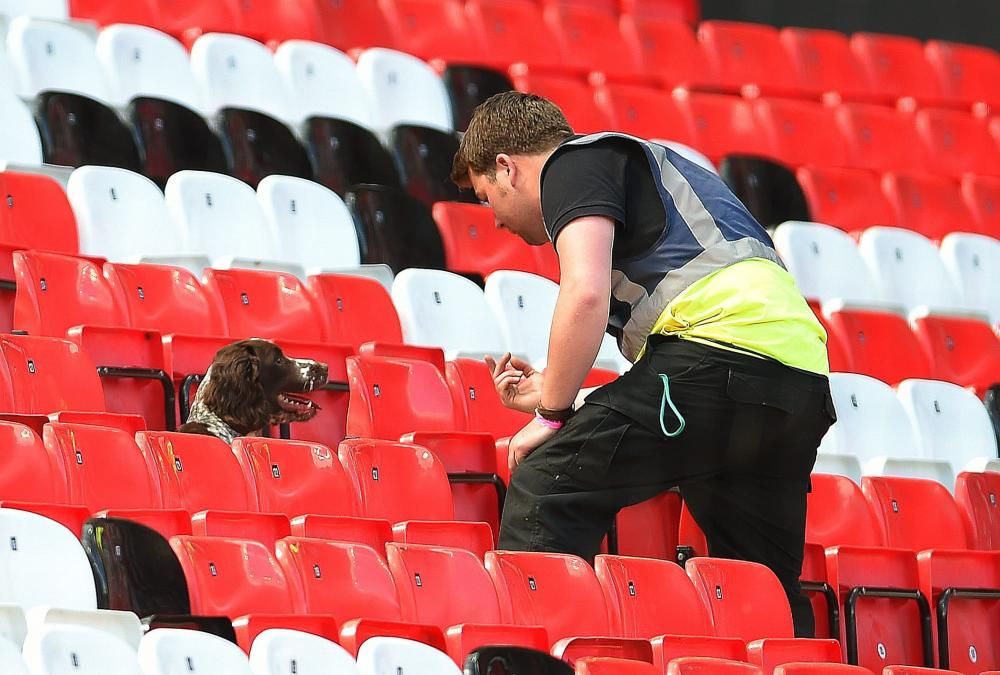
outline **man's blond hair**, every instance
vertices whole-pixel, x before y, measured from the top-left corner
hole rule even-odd
[[[460,186],[468,186],[470,172],[495,178],[497,154],[534,154],[551,150],[572,135],[573,131],[562,112],[555,104],[540,96],[513,91],[509,91],[492,96],[477,107],[467,130],[454,157],[451,179]]]

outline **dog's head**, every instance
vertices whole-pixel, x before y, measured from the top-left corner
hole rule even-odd
[[[228,345],[217,352],[206,379],[198,390],[198,400],[242,435],[259,430],[268,424],[305,421],[315,416],[319,408],[312,400],[298,395],[321,387],[327,383],[328,369],[326,364],[312,360],[290,358],[272,341],[261,339],[246,339]]]

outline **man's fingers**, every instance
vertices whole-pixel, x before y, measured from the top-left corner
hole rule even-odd
[[[531,364],[526,361],[525,360],[515,356],[511,356],[510,363],[516,368],[530,375],[534,370],[531,365]]]
[[[497,363],[493,357],[489,355],[484,355],[484,361],[489,368],[491,372],[495,372]]]
[[[505,353],[503,357],[501,357],[500,361],[495,363],[493,370],[493,375],[495,379],[500,373],[501,373],[508,369],[508,365],[511,357],[510,353]]]
[[[516,388],[522,376],[514,371],[507,371],[506,373],[502,374],[495,380],[496,389]]]

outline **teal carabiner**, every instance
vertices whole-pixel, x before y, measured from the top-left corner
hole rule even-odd
[[[667,438],[674,438],[680,435],[684,430],[686,426],[686,420],[677,408],[672,400],[670,393],[669,379],[666,374],[660,374],[659,376],[663,383],[663,396],[661,400],[660,415],[660,424],[662,432]],[[673,413],[679,421],[679,427],[673,432],[667,430],[664,421],[664,416],[668,403]]]

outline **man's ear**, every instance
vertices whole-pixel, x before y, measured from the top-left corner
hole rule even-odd
[[[516,171],[516,167],[514,162],[510,155],[503,153],[496,155],[496,163],[497,169],[496,173],[498,179],[502,176],[508,176],[507,181],[510,182],[513,178]]]

